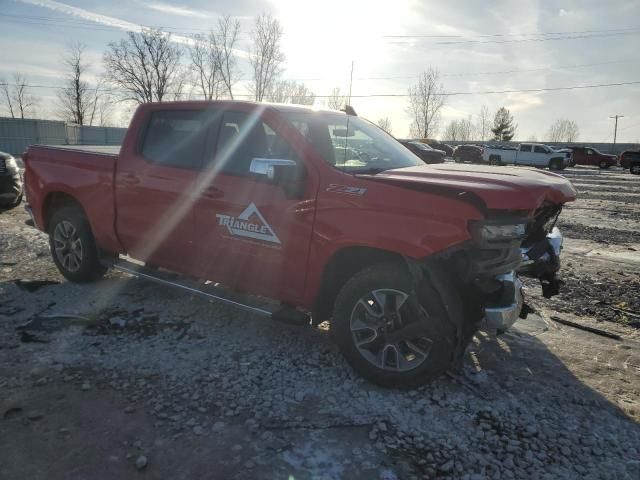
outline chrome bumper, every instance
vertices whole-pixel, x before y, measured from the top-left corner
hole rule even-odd
[[[511,327],[521,315],[524,304],[524,296],[522,290],[522,283],[518,275],[528,276],[538,278],[541,283],[543,294],[547,298],[558,293],[561,283],[556,275],[560,267],[560,255],[562,248],[563,238],[559,229],[555,227],[544,239],[526,247],[521,248],[522,263],[518,270],[496,277],[502,284],[503,295],[499,305],[491,305],[485,306],[485,316],[486,324],[489,329],[505,330]]]
[[[503,306],[495,306],[485,307],[485,316],[486,324],[489,329],[505,330],[511,327],[519,317],[524,303],[524,297],[522,291],[522,283],[515,272],[510,273],[498,276],[497,279],[501,281],[505,290],[512,293],[510,296],[509,303]]]

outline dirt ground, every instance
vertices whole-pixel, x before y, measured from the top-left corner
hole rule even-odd
[[[365,383],[350,370],[323,328],[288,327],[245,314],[206,300],[113,272],[94,285],[74,285],[63,280],[49,256],[47,236],[24,224],[28,217],[21,207],[0,214],[0,479],[87,479],[172,478],[278,479],[545,478],[640,478],[640,247],[638,243],[640,178],[618,169],[571,168],[564,173],[578,188],[580,199],[564,209],[559,225],[566,237],[562,273],[566,283],[562,294],[549,301],[542,298],[535,283],[527,281],[527,294],[537,311],[500,337],[481,331],[467,351],[464,369],[414,391],[383,390]],[[559,323],[553,319],[568,320],[613,334],[614,339]]]

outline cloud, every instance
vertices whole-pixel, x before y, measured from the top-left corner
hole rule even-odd
[[[175,15],[189,17],[209,18],[212,16],[210,14],[204,11],[200,10],[195,10],[183,5],[173,5],[165,3],[159,2],[145,2],[142,4],[153,10],[154,10],[171,15]]]
[[[140,32],[145,28],[141,25],[114,17],[96,13],[77,7],[69,5],[53,0],[18,0],[19,2],[44,8],[94,22],[99,24],[116,28],[126,31]],[[172,41],[183,44],[192,44],[192,40],[184,36],[172,34],[171,39]]]

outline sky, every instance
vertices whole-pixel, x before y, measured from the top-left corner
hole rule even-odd
[[[65,74],[61,59],[70,42],[79,41],[85,43],[90,82],[96,81],[102,70],[102,55],[108,44],[125,36],[127,30],[155,26],[173,34],[174,41],[184,44],[191,35],[206,32],[223,14],[239,18],[242,80],[237,87],[240,94],[251,77],[247,57],[255,15],[269,12],[281,22],[284,32],[282,47],[287,60],[282,78],[304,82],[317,96],[316,104],[321,106],[334,87],[348,92],[353,61],[352,104],[359,115],[374,121],[389,116],[394,135],[405,138],[409,133],[410,119],[406,94],[418,75],[430,67],[439,70],[446,96],[438,139],[449,121],[470,118],[474,123],[483,104],[494,114],[501,105],[510,109],[518,125],[516,140],[544,139],[551,123],[557,119],[575,120],[580,128],[580,141],[609,142],[613,140],[614,121],[608,117],[619,114],[617,142],[640,142],[640,13],[640,1],[618,0],[482,0],[393,0],[179,0],[135,0],[114,2],[101,0],[0,0],[0,78],[10,79],[14,72],[23,72],[31,85],[43,85],[30,91],[39,97],[37,117],[54,118],[56,86],[61,85]],[[636,84],[592,88],[552,89],[631,82]],[[124,109],[115,115],[114,121],[125,124],[129,117]],[[486,92],[551,89],[547,91],[490,93]]]

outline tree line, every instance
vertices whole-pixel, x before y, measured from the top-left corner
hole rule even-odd
[[[188,98],[202,98],[206,100],[235,99],[238,82],[242,79],[238,61],[246,57],[250,67],[250,77],[247,88],[253,100],[314,105],[317,96],[303,83],[282,78],[286,58],[282,50],[283,29],[279,21],[268,13],[255,17],[248,52],[239,50],[240,21],[230,16],[221,17],[207,34],[195,34],[187,40],[175,41],[171,34],[152,28],[145,28],[138,32],[129,32],[119,41],[109,43],[102,57],[102,74],[94,75],[94,66],[88,63],[84,43],[69,44],[62,57],[65,73],[62,87],[57,91],[54,115],[61,120],[78,125],[109,125],[117,103],[133,106],[148,102],[158,102]],[[409,87],[407,111],[411,118],[410,135],[416,138],[431,138],[439,131],[442,113],[447,97],[437,69],[429,68],[418,76],[417,82]],[[492,122],[487,107],[483,104],[475,122],[471,118],[453,120],[445,127],[442,137],[449,141],[488,140],[510,141],[518,130],[512,115],[504,106],[496,112]],[[41,100],[32,93],[25,74],[16,73],[10,83],[0,77],[0,94],[10,116],[16,118],[32,117]],[[578,125],[569,120],[557,120],[546,133],[550,141],[574,141],[578,136]],[[350,99],[336,86],[324,102],[329,109],[342,109]],[[392,133],[391,119],[384,117],[376,123],[388,133]]]

